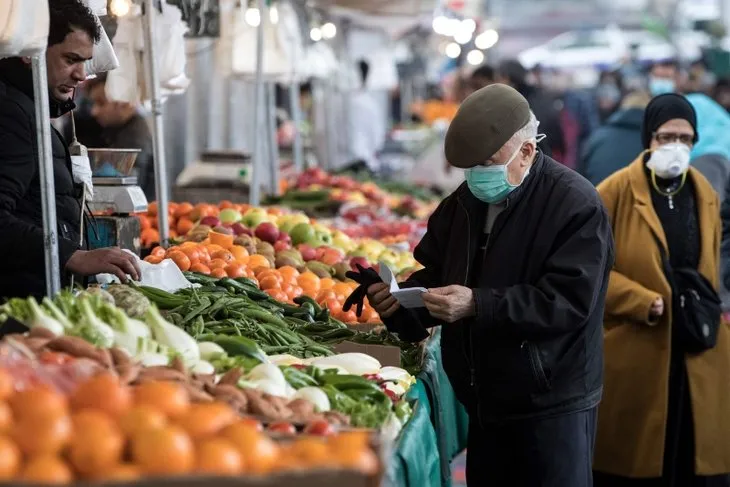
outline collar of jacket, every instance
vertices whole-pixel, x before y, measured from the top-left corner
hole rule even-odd
[[[539,178],[542,172],[545,162],[545,156],[541,150],[538,150],[537,155],[528,175],[522,183],[522,184],[509,194],[506,200],[506,208],[509,209],[522,198],[524,194],[526,194]],[[465,181],[457,190],[456,196],[464,205],[471,215],[480,207],[486,204],[474,196],[468,188],[469,187]]]
[[[2,80],[23,93],[34,102],[33,78],[31,69],[18,57],[0,60],[0,80]],[[49,92],[49,103],[50,119],[58,118],[75,109],[76,104],[71,100],[60,102],[53,98]]]
[[[666,251],[668,247],[665,235],[659,219],[654,210],[651,195],[651,188],[645,170],[645,153],[641,153],[629,167],[629,180],[636,210],[646,221],[654,233],[662,243]],[[694,168],[690,166],[688,176],[695,187],[695,196],[700,217],[706,211],[720,211],[717,209],[712,209],[716,204],[715,192],[705,178]]]

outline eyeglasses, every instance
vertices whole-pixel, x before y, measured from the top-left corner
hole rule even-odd
[[[654,133],[654,137],[657,142],[661,144],[667,144],[675,142],[679,142],[686,145],[691,145],[694,141],[694,135],[683,133],[683,134],[667,132],[661,133]]]

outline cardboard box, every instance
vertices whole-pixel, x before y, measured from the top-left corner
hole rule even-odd
[[[388,366],[401,367],[401,351],[399,347],[387,345],[376,345],[362,344],[346,341],[335,345],[333,349],[335,353],[364,353],[378,360],[382,366]]]

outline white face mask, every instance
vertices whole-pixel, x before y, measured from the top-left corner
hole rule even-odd
[[[665,179],[669,179],[677,177],[685,173],[689,169],[690,155],[690,150],[687,145],[680,143],[671,143],[661,146],[653,151],[647,165],[659,177]]]

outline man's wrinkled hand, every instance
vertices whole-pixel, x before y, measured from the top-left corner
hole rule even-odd
[[[384,283],[377,283],[370,286],[367,291],[368,299],[371,305],[379,315],[382,318],[390,318],[400,307],[400,305],[390,292],[389,286]]]
[[[475,315],[475,303],[472,289],[457,285],[453,285],[445,287],[429,289],[428,292],[422,295],[426,307],[432,316],[437,319],[447,323],[453,323],[458,321]]]
[[[81,250],[74,252],[66,264],[66,270],[82,276],[90,276],[103,273],[113,274],[123,283],[127,282],[129,275],[133,280],[138,281],[141,275],[139,266],[135,257],[127,252],[125,252],[118,248],[105,248],[88,251]]]

